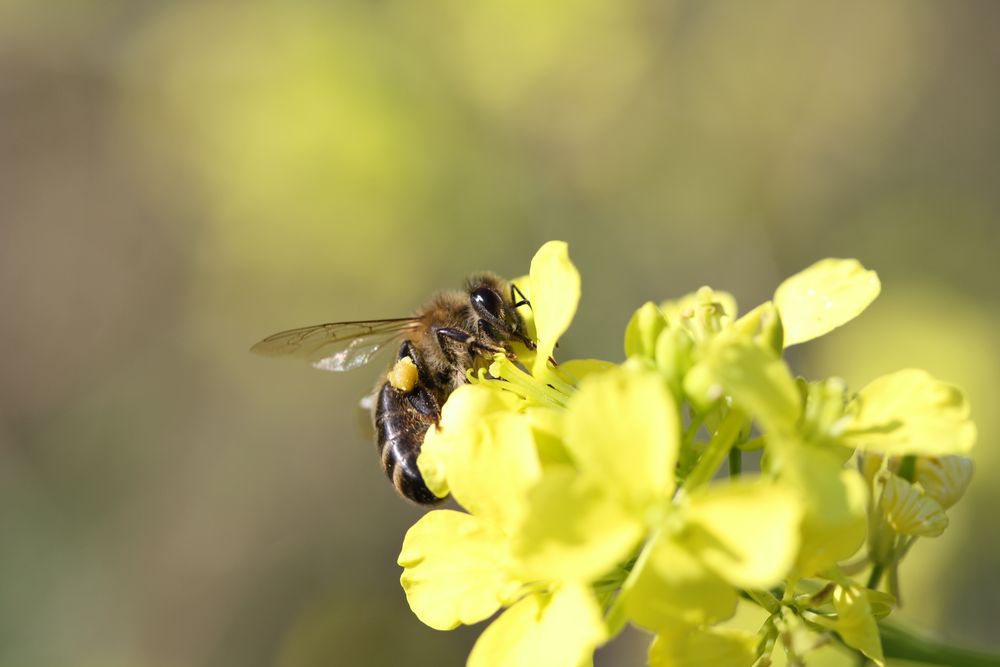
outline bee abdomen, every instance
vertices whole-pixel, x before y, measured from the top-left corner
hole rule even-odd
[[[425,435],[432,421],[417,410],[408,399],[406,394],[386,382],[379,391],[374,412],[379,453],[386,473],[396,489],[405,497],[419,504],[434,504],[441,500],[428,489],[417,466],[417,458]]]

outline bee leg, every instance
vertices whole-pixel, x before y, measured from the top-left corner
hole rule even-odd
[[[440,427],[441,410],[435,397],[425,388],[421,386],[417,386],[413,391],[406,395],[406,399],[417,412],[433,421],[436,427]]]
[[[509,350],[504,347],[497,347],[480,341],[492,339],[496,340],[500,338],[493,326],[484,320],[479,320],[477,325],[481,338],[475,342],[475,346],[482,351],[494,353],[503,353],[514,361],[517,357]]]
[[[397,362],[405,357],[409,357],[414,363],[418,367],[418,371],[422,370],[421,364],[418,358],[414,348],[410,341],[406,340],[401,344],[397,354]]]
[[[452,365],[461,365],[463,360],[459,359],[455,349],[456,344],[467,348],[474,339],[472,335],[463,330],[451,327],[440,327],[433,330],[440,348]]]
[[[520,332],[517,332],[514,337],[521,342],[530,350],[536,350],[537,346],[535,342],[526,335]]]
[[[449,348],[456,342],[465,346],[471,354],[493,353],[506,352],[503,348],[484,343],[475,336],[466,331],[452,327],[442,327],[434,330],[441,348],[451,359],[456,364],[458,360],[454,358]],[[480,326],[485,324],[480,320]]]
[[[521,291],[515,284],[511,283],[511,295],[510,293],[511,301],[515,309],[526,304],[531,309],[531,304]]]
[[[441,414],[440,406],[434,396],[423,385],[419,384],[405,396],[412,407],[420,414],[433,420],[435,425],[439,425]],[[408,356],[417,368],[418,378],[425,379],[429,377],[429,373],[410,341],[404,341],[400,346],[397,356],[397,360]]]

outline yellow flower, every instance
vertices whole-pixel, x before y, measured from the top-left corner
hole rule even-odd
[[[552,353],[575,313],[581,283],[563,242],[549,242],[534,256],[528,276],[514,281],[533,304],[526,323],[537,341],[537,350],[518,349],[517,361],[500,354],[447,399],[439,427],[427,433],[417,462],[428,488],[442,497],[450,493],[465,511],[432,510],[408,530],[399,558],[402,584],[413,612],[430,627],[444,630],[498,616],[477,640],[467,663],[473,667],[581,667],[589,663],[594,650],[630,622],[656,633],[648,658],[652,667],[741,666],[768,657],[779,638],[791,659],[799,660],[803,636],[825,629],[881,666],[884,662],[876,618],[889,613],[894,598],[856,583],[840,568],[869,540],[866,560],[874,566],[873,589],[883,568],[894,570],[917,536],[938,535],[948,522],[943,510],[961,497],[973,471],[967,458],[935,456],[969,450],[976,434],[962,393],[920,371],[903,371],[878,379],[853,396],[841,380],[797,380],[782,356],[784,348],[818,337],[856,317],[880,292],[878,277],[853,260],[824,260],[783,282],[771,300],[739,317],[733,296],[706,287],[677,300],[644,304],[627,323],[624,364],[585,359],[553,364]],[[732,615],[742,595],[769,614],[757,636],[717,625]],[[761,475],[741,475],[742,450],[762,449]],[[728,458],[730,479],[714,480]],[[858,456],[863,472],[846,462]]]
[[[678,409],[659,375],[633,364],[587,377],[569,401],[565,416],[565,443],[571,463],[547,471],[529,494],[530,510],[514,547],[527,572],[541,579],[571,581],[595,581],[645,545],[623,589],[622,597],[627,615],[641,625],[656,628],[677,618],[694,624],[711,622],[731,616],[737,600],[737,587],[767,587],[781,580],[793,563],[798,545],[799,504],[793,492],[763,480],[708,485],[675,497],[674,468],[681,439]]]

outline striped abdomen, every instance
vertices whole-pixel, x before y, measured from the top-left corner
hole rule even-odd
[[[414,405],[415,399],[419,405],[421,392],[427,391],[419,386],[412,392],[407,394],[394,387],[387,381],[380,387],[374,410],[374,417],[379,453],[386,473],[394,486],[403,496],[419,504],[433,504],[441,500],[428,489],[417,466],[417,459],[425,434],[434,421],[420,412]]]

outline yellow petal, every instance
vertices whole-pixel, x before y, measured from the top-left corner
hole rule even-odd
[[[534,313],[530,305],[532,301],[531,293],[530,278],[525,275],[510,281],[524,299],[528,299],[528,304],[522,305],[515,310],[523,322],[523,331],[530,340],[537,341],[537,333],[534,318]],[[508,343],[510,350],[514,352],[519,362],[526,368],[532,368],[536,359],[536,351],[527,347],[524,343],[515,340]],[[515,299],[520,300],[521,296],[515,295]]]
[[[863,589],[859,587],[845,588],[839,585],[834,593],[834,603],[838,616],[835,628],[846,644],[860,651],[880,667],[884,667],[885,663],[883,655],[879,630],[872,612],[868,597]]]
[[[514,543],[514,550],[519,562],[518,575],[526,580],[571,581],[592,581],[629,556],[645,532],[643,522],[623,508],[614,498],[610,498],[606,487],[579,475],[569,466],[546,472],[545,477],[530,493],[530,509]]]
[[[600,608],[588,587],[580,585],[566,585],[549,595],[538,593],[524,598],[505,612],[482,633],[469,655],[467,667],[579,667],[591,658],[594,650],[606,640],[607,635]]]
[[[853,555],[864,542],[867,531],[867,492],[864,480],[856,470],[843,468],[836,456],[816,448],[806,447],[799,443],[776,441],[773,448],[774,456],[772,467],[781,481],[797,492],[804,510],[800,531],[801,543],[795,569],[803,576],[810,576]]]
[[[418,468],[428,489],[438,497],[443,498],[449,495],[450,491],[447,480],[447,453],[450,448],[451,441],[444,436],[437,428],[431,428],[426,432],[417,461]]]
[[[428,513],[408,530],[397,562],[404,568],[401,582],[411,609],[422,622],[435,629],[448,630],[462,624],[472,624],[489,617],[515,595],[521,584],[508,575],[507,541],[502,534],[475,516],[450,510],[436,510]]]
[[[651,645],[649,655],[649,667],[747,667],[753,663],[759,637],[746,631],[730,628],[720,628],[710,627],[704,628],[676,626],[658,635]]]
[[[880,506],[893,529],[902,534],[915,536],[934,537],[941,535],[949,523],[941,505],[935,500],[925,495],[909,482],[891,473],[885,481]]]
[[[592,374],[609,370],[616,365],[607,361],[596,359],[574,359],[559,363],[555,370],[557,376],[574,386],[578,385],[584,378]]]
[[[777,289],[774,300],[780,314],[784,330],[784,345],[788,347],[819,337],[855,318],[877,297],[880,291],[880,282],[876,273],[865,269],[856,259],[824,259],[784,281]]]
[[[533,307],[522,306],[518,311],[525,325],[526,334],[533,340],[537,340],[537,333],[534,320],[534,314]],[[529,276],[522,276],[511,281],[528,301],[532,304],[531,282]]]
[[[916,369],[907,369],[878,378],[862,389],[847,410],[852,419],[844,434],[845,442],[856,447],[892,455],[916,454],[921,455],[959,454],[968,452],[974,444],[976,436],[975,426],[969,419],[969,406],[961,390],[954,386],[937,380],[925,371]]]
[[[511,534],[527,510],[527,492],[541,476],[541,466],[536,449],[531,422],[526,415],[510,412],[502,412],[485,416],[463,441],[452,447],[448,462],[448,479],[452,494],[459,503],[473,514],[491,522],[506,534]]]
[[[679,622],[692,625],[708,624],[728,618],[735,612],[738,596],[736,590],[704,566],[700,559],[668,534],[662,534],[645,548],[623,588],[621,593],[626,614],[637,625],[655,631],[669,629]]]
[[[600,481],[629,508],[641,516],[650,505],[671,496],[680,437],[676,404],[657,373],[642,369],[617,367],[605,373],[588,376],[568,402],[565,424],[567,450],[584,475]]]
[[[533,371],[534,376],[544,376],[548,358],[552,355],[556,343],[568,328],[575,314],[580,295],[580,275],[569,258],[567,243],[559,241],[550,241],[543,245],[532,259],[529,273],[532,308],[537,336],[537,355]]]
[[[493,387],[473,384],[460,387],[451,394],[443,408],[440,429],[432,428],[427,431],[417,462],[425,482],[436,495],[444,495],[449,489],[459,503],[474,514],[494,522],[505,529],[515,522],[524,507],[524,493],[537,479],[541,470],[528,417],[514,411],[520,406],[521,400],[508,392],[498,391]]]
[[[736,586],[746,588],[767,588],[776,584],[784,578],[795,561],[799,545],[799,527],[802,516],[801,500],[792,490],[771,483],[743,481],[710,486],[692,495],[684,506],[683,513],[686,523],[681,538],[688,549],[725,580]]]
[[[535,441],[538,457],[543,467],[551,465],[569,465],[571,460],[565,448],[563,433],[564,410],[545,407],[530,406],[523,411],[531,425],[533,437]]]
[[[486,415],[515,409],[520,399],[507,392],[500,392],[487,387],[469,384],[461,386],[451,394],[443,407],[440,429],[431,427],[425,436],[417,462],[423,478],[429,489],[439,497],[448,496],[448,461],[455,447],[477,436],[480,424]]]

